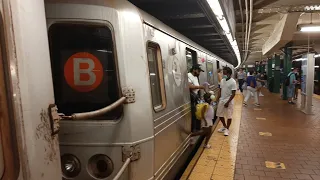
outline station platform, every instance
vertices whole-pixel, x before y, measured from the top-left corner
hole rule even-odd
[[[314,115],[307,115],[299,110],[299,99],[296,105],[289,105],[287,101],[281,100],[279,94],[274,94],[270,93],[266,90],[262,93],[266,96],[260,98],[261,107],[257,108],[251,103],[246,107],[242,107],[243,99],[242,94],[238,93],[235,98],[233,121],[230,130],[230,136],[226,137],[216,131],[222,126],[220,122],[216,127],[210,140],[211,149],[200,148],[181,177],[182,180],[285,180],[292,179],[315,180],[320,180],[320,96],[314,96],[313,107]]]

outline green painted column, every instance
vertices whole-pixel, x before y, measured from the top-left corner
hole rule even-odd
[[[274,81],[273,92],[276,93],[280,93],[280,56],[276,54],[275,56],[274,54],[274,62],[275,66],[274,71]]]
[[[273,60],[272,59],[268,59],[267,64],[267,70],[268,84],[268,88],[270,91],[271,93],[272,91],[272,89],[269,89],[272,77],[272,64]]]
[[[284,49],[284,66],[283,70],[284,74],[284,81],[285,81],[285,78],[291,70],[292,66],[292,60],[291,62],[292,56],[292,49],[287,46]],[[282,90],[283,94],[282,98],[283,100],[287,100],[287,89],[283,81],[282,88],[283,86]]]

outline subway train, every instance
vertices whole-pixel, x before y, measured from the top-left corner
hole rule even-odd
[[[131,180],[166,179],[173,179],[195,147],[190,145],[191,113],[187,74],[193,64],[200,63],[204,71],[199,78],[200,83],[209,82],[209,89],[215,91],[218,87],[217,69],[226,66],[233,68],[234,66],[170,28],[154,17],[144,12],[126,0],[44,0],[45,11],[29,12],[37,23],[45,17],[46,34],[41,31],[41,27],[36,29],[26,25],[31,22],[23,22],[23,12],[28,10],[20,7],[17,1],[4,0],[0,7],[2,19],[1,44],[0,82],[2,85],[0,91],[1,99],[2,111],[1,118],[7,119],[1,127],[11,127],[1,131],[5,146],[0,146],[0,177],[11,179],[53,179],[57,176],[67,179],[83,180],[94,179],[110,180],[115,179]],[[17,168],[7,174],[11,166]],[[33,32],[34,36],[22,36]],[[25,2],[19,2],[25,6],[30,6]],[[33,8],[42,8],[40,4]]]

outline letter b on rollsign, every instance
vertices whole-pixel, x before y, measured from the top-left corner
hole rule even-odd
[[[92,59],[88,58],[74,58],[74,84],[77,86],[90,86],[94,84],[96,80],[96,76],[93,71],[95,67],[94,61]],[[87,80],[81,80],[80,75],[83,74],[87,74],[89,75],[89,79]],[[88,64],[88,68],[86,69],[82,69],[80,68],[80,64]]]
[[[65,79],[68,85],[75,90],[81,92],[87,92],[91,91],[95,89],[101,84],[103,76],[103,68],[98,58],[91,54],[86,52],[81,52],[73,55],[68,59],[64,67],[64,73]]]

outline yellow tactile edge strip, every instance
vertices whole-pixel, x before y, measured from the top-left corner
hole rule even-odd
[[[184,180],[233,180],[238,142],[241,115],[243,98],[242,95],[237,94],[235,98],[234,110],[233,115],[233,120],[232,124],[230,128],[230,133],[228,137],[226,137],[222,134],[217,131],[222,126],[220,122],[208,142],[212,145],[212,149],[204,149],[198,161],[191,161],[190,169],[187,168],[181,179]],[[192,169],[192,172],[188,178],[188,174]],[[199,150],[196,155],[200,156],[197,154],[202,152]],[[195,166],[191,163],[196,163]]]
[[[320,100],[320,95],[314,94],[313,93],[313,97]]]

